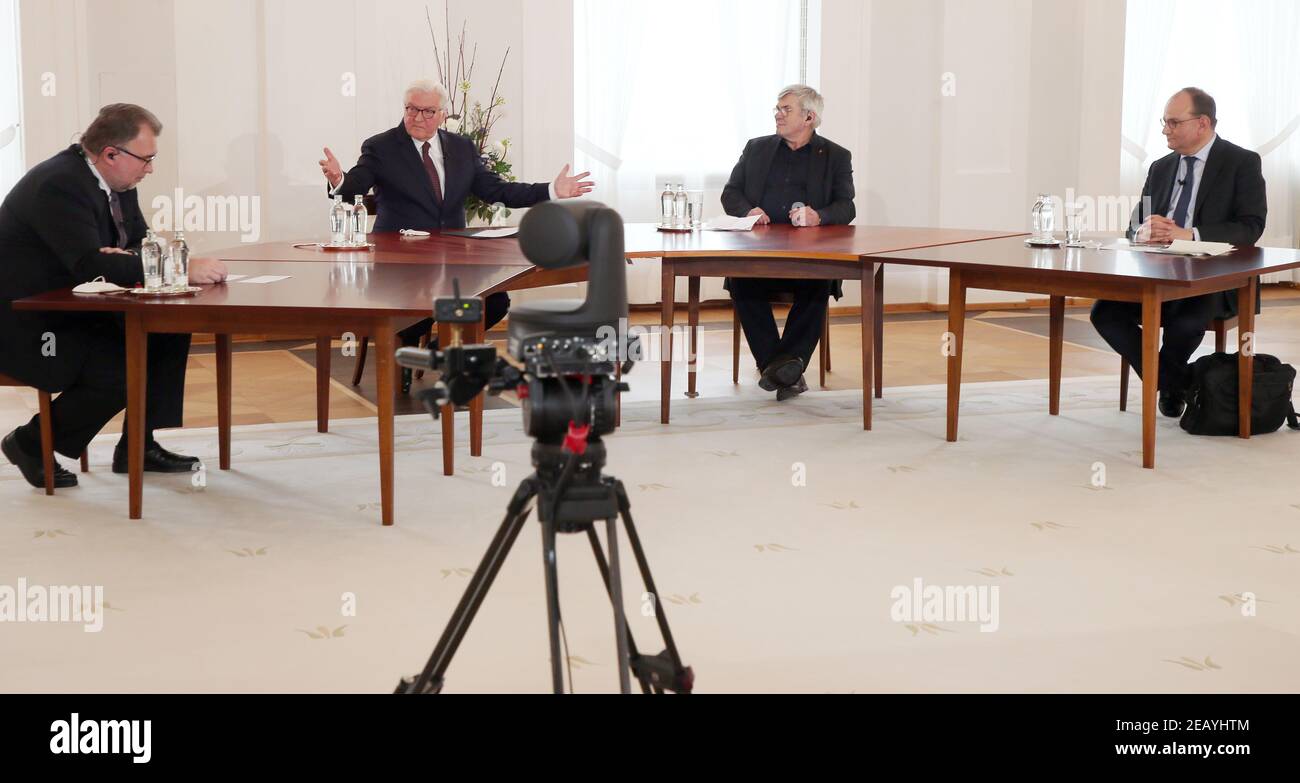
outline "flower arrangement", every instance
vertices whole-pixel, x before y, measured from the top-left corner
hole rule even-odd
[[[471,103],[470,93],[477,56],[477,43],[472,47],[467,65],[466,58],[466,22],[459,35],[454,63],[451,45],[449,11],[446,22],[446,36],[441,49],[426,6],[426,17],[433,45],[439,80],[447,89],[450,99],[448,108],[449,120],[457,122],[455,132],[473,143],[487,168],[509,182],[517,181],[508,158],[511,143],[508,137],[496,143],[491,142],[493,128],[504,112],[505,98],[499,94],[500,83],[509,52],[507,47],[491,93],[486,103],[476,100]],[[489,224],[509,216],[509,210],[484,202],[472,193],[466,200],[465,207],[467,218],[471,220],[477,219]]]

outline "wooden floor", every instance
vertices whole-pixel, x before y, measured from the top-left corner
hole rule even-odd
[[[236,425],[315,420],[315,343],[287,341],[235,344],[233,418]],[[1044,379],[1048,369],[1048,313],[1044,309],[972,310],[966,331],[965,382]],[[941,351],[947,316],[941,312],[886,314],[883,380],[886,388],[945,383],[946,362]],[[704,308],[701,313],[698,389],[702,396],[714,398],[738,394],[732,382],[731,309],[726,305]],[[1265,311],[1259,320],[1260,353],[1273,353],[1292,363],[1300,361],[1300,291],[1290,287],[1264,286]],[[1118,358],[1106,347],[1088,321],[1087,307],[1067,309],[1063,377],[1118,375]],[[186,428],[216,426],[216,368],[211,346],[195,344],[189,360],[184,419]],[[331,419],[368,417],[375,413],[373,366],[368,366],[361,386],[350,385],[355,359],[343,356],[337,343],[332,361]],[[857,315],[832,316],[831,337],[833,372],[827,377],[827,389],[860,389],[860,329]],[[36,394],[28,389],[0,388],[0,434],[26,421],[37,410]],[[658,364],[640,364],[627,379],[632,388],[625,401],[658,400],[659,379]],[[742,339],[740,384],[755,385],[759,375]],[[680,361],[684,347],[677,345],[673,396],[680,400],[686,390],[686,364]],[[423,412],[420,403],[413,397],[399,397],[398,414]],[[658,313],[637,312],[631,320],[638,325],[658,324]],[[510,395],[488,400],[488,407],[513,407],[518,402]],[[806,380],[815,391],[817,382],[815,363]],[[120,431],[120,416],[105,431]],[[676,317],[679,325],[686,320],[684,310]],[[1208,334],[1203,349],[1213,345]]]

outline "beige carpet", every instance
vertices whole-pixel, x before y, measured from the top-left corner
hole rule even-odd
[[[875,432],[861,432],[858,392],[815,392],[784,406],[748,393],[743,400],[675,400],[673,425],[660,427],[655,402],[627,406],[624,428],[609,440],[610,472],[624,480],[675,637],[702,691],[934,691],[1205,692],[1300,691],[1300,490],[1293,477],[1300,436],[1286,431],[1252,440],[1193,438],[1160,419],[1156,472],[1140,469],[1140,415],[1115,410],[1115,378],[1066,380],[1062,417],[1047,416],[1045,382],[972,384],[965,389],[961,443],[945,444],[942,388],[891,389],[878,405]],[[456,478],[441,477],[436,429],[424,416],[398,421],[397,527],[379,526],[373,420],[336,421],[334,433],[318,436],[311,425],[261,425],[236,429],[234,472],[211,471],[200,488],[188,476],[147,478],[144,521],[126,520],[126,482],[107,470],[114,436],[96,442],[82,486],[50,498],[28,488],[10,465],[0,466],[0,585],[103,585],[106,604],[103,632],[87,633],[77,624],[0,622],[0,691],[385,691],[422,666],[529,463],[518,411],[489,411],[484,458],[471,460],[461,444]],[[546,691],[549,675],[538,524],[530,520],[448,674],[447,691]],[[559,550],[563,607],[576,691],[616,689],[611,616],[584,537],[566,537]],[[997,631],[988,633],[957,615],[934,621],[891,620],[894,591],[921,579],[926,586],[998,588]],[[660,645],[630,572],[624,584],[639,645],[656,652]],[[196,429],[163,436],[169,446],[215,460],[215,432]]]

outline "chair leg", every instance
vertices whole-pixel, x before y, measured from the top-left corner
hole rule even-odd
[[[1226,352],[1228,324],[1223,320],[1216,318],[1213,322],[1213,326],[1215,334],[1215,353],[1222,353]]]
[[[830,343],[830,315],[828,311],[824,325],[823,334],[823,344],[826,352],[825,361],[825,369],[828,374],[832,371]]]
[[[357,354],[354,373],[352,381],[352,386],[359,386],[363,375],[368,350],[369,336],[364,335],[360,337],[359,345],[359,349]]]
[[[1120,395],[1119,408],[1122,412],[1127,410],[1127,406],[1130,368],[1127,360],[1121,358],[1120,381]]]
[[[80,457],[80,472],[85,473],[89,473],[88,454],[84,450]]]
[[[43,466],[45,495],[49,496],[54,494],[54,470],[55,460],[53,450],[51,409],[51,396],[47,391],[38,391],[41,449]]]
[[[733,384],[739,384],[740,343],[740,338],[741,328],[733,305]]]

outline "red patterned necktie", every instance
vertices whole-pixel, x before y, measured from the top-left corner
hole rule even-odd
[[[441,207],[443,200],[443,195],[436,168],[430,156],[429,151],[431,146],[429,141],[425,141],[422,146],[423,160],[423,164],[430,179],[434,190],[436,204]]]

